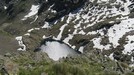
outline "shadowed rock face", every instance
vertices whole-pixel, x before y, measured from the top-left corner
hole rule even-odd
[[[7,20],[11,20],[17,18],[15,17],[22,13],[27,12],[25,11],[29,10],[29,8],[30,6],[33,1],[34,0],[0,0],[0,16],[0,20],[4,19],[2,18],[1,17],[3,17]],[[27,4],[28,3],[30,4]],[[1,23],[2,22],[0,22],[0,23]]]
[[[87,1],[88,0],[50,0],[46,1],[42,0],[34,0],[36,1],[32,0],[14,0],[16,1],[12,0],[0,0],[0,17],[5,17],[6,18],[10,20],[16,18],[17,15],[18,17],[18,15],[26,12],[29,11],[29,8],[31,4],[36,3],[34,4],[39,4],[40,6],[39,10],[38,11],[38,15],[42,16],[41,15],[42,13],[47,12],[49,13],[45,20],[45,21],[52,22],[69,13],[70,12],[71,12],[79,8],[84,5]],[[52,10],[56,11],[56,13],[49,12],[48,9],[50,9],[50,6]],[[1,21],[2,18],[0,18]],[[6,6],[6,10],[5,8]],[[28,3],[30,4],[27,4]]]
[[[47,16],[46,21],[50,22],[54,22],[53,21],[58,19],[63,16],[69,13],[70,12],[71,12],[82,6],[86,3],[87,0],[48,0],[48,2],[44,2],[42,3],[40,8],[38,12],[38,16],[39,15],[44,11],[46,11],[50,6],[52,10],[56,11],[57,12],[52,15],[49,15],[54,17],[48,17]],[[53,14],[51,12],[48,14]]]

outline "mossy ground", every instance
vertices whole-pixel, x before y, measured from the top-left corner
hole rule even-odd
[[[90,55],[84,55],[82,54],[75,57],[69,57],[61,59],[58,61],[54,61],[52,60],[44,53],[39,52],[35,53],[29,51],[25,52],[22,52],[15,54],[10,57],[4,57],[4,61],[9,60],[7,61],[13,62],[9,65],[16,65],[18,66],[13,66],[10,72],[8,69],[7,72],[9,72],[9,75],[15,74],[18,75],[121,75],[122,73],[120,71],[116,71],[117,65],[116,67],[116,62],[111,60],[108,58],[103,57],[100,55],[88,54]],[[125,75],[134,75],[132,72],[127,72],[123,74]],[[15,71],[13,70],[12,69],[15,69]],[[8,66],[10,67],[12,66]],[[3,73],[2,71],[1,73]]]

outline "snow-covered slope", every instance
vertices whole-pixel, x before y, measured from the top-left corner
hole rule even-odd
[[[42,11],[40,15],[38,10],[40,10],[44,5],[36,4],[38,5],[32,5],[29,13],[21,19],[19,19],[23,22],[30,19],[34,20],[29,23],[30,24],[36,24],[39,22],[41,25],[35,28],[29,29],[24,36],[32,36],[34,31],[39,32],[45,32],[44,34],[40,33],[42,36],[51,37],[56,40],[60,40],[67,44],[74,49],[82,52],[83,53],[88,52],[89,49],[93,49],[91,50],[97,49],[101,51],[102,53],[106,51],[109,51],[109,53],[103,54],[110,57],[113,59],[118,60],[118,59],[116,59],[116,54],[118,51],[123,55],[129,55],[133,54],[134,46],[133,42],[134,34],[134,18],[133,14],[134,6],[133,2],[130,0],[87,0],[83,5],[76,9],[72,8],[67,4],[64,6],[71,9],[69,10],[74,10],[66,13],[65,12],[64,10],[58,8],[58,5],[49,5],[51,6],[47,8],[43,8],[47,10]],[[47,45],[52,45],[49,41]],[[121,59],[123,58],[119,56],[119,61]],[[47,3],[50,3],[47,0],[46,5],[47,7]],[[59,49],[59,47],[58,43],[56,48],[58,47]],[[48,47],[42,46],[46,49]],[[57,12],[59,16],[57,17]],[[90,44],[93,43],[91,47]],[[49,21],[52,20],[52,22]],[[29,45],[28,43],[27,46]]]

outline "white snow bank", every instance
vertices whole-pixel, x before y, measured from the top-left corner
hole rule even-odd
[[[101,40],[102,41],[102,36],[103,38],[104,34],[103,30],[99,30],[86,33],[88,34],[86,35],[90,35],[99,33],[101,36],[101,37],[92,39],[92,40],[94,44],[94,48],[97,48],[102,50],[103,49],[107,50],[110,49],[110,43],[112,43],[114,48],[115,48],[119,45],[118,40],[119,42],[120,38],[124,37],[122,36],[126,34],[126,33],[131,31],[134,30],[134,19],[125,19],[127,20],[122,20],[120,24],[116,24],[109,29],[108,28],[108,33],[104,35],[110,37],[108,38],[109,40],[109,44],[105,45],[105,46],[100,44]],[[130,44],[128,41],[129,44],[125,45],[126,49],[125,47],[125,52],[124,52],[126,55],[126,52],[130,52],[128,50],[132,51],[130,50],[134,49],[132,42],[131,45],[132,45],[130,48]],[[131,36],[131,42],[132,40],[133,36]],[[129,48],[131,49],[128,49]]]
[[[124,54],[131,53],[132,53],[132,50],[134,50],[134,36],[127,36],[128,42],[127,40],[127,44],[123,47],[125,48],[123,51]]]
[[[61,26],[59,35],[57,36],[57,40],[61,40],[62,36],[62,34],[65,28],[68,24],[63,24],[65,25]]]
[[[68,37],[63,40],[64,42],[70,46],[72,45],[68,42],[73,38],[73,35],[69,34],[68,33]]]
[[[109,56],[110,59],[113,60],[114,60],[113,54],[112,52]]]
[[[110,0],[98,0],[98,3],[107,2]]]
[[[76,53],[72,50],[74,49],[72,49],[68,46],[64,44],[59,43],[59,42],[54,41],[52,42],[46,42],[46,45],[42,45],[41,48],[42,51],[47,53],[50,58],[56,61],[60,59],[61,58],[66,57],[70,54]]]
[[[26,51],[26,47],[23,42],[22,40],[22,36],[19,36],[15,38],[18,42],[18,43],[21,48],[19,48],[16,50],[22,51]]]
[[[71,13],[67,16],[69,16],[66,22],[68,25],[69,23],[73,18],[73,17],[76,15]]]
[[[31,10],[30,8],[30,13],[27,14],[27,16],[26,14],[22,20],[25,20],[29,17],[36,15],[38,11],[39,7],[39,5],[32,5]]]
[[[40,28],[32,28],[27,31],[29,33],[35,30],[40,30]]]
[[[26,36],[30,36],[30,33],[25,33],[27,34],[23,34]]]
[[[78,51],[81,51],[79,52],[83,53],[84,48],[85,47],[81,46]]]
[[[45,22],[44,26],[40,27],[43,28],[51,28],[51,27],[48,22]]]
[[[134,19],[129,19],[121,21],[121,23],[119,24],[117,24],[112,27],[108,30],[108,34],[110,43],[112,43],[114,48],[115,48],[120,44],[118,42],[120,38],[123,38],[121,37],[127,33],[125,32],[128,32],[132,30],[134,30]]]
[[[5,11],[7,8],[7,6],[4,6]]]
[[[92,47],[97,48],[103,50],[103,49],[107,50],[110,49],[111,44],[110,46],[110,44],[105,45],[105,46],[100,44],[102,40],[100,36],[99,38],[96,38],[92,39],[92,40],[94,44],[94,46]]]

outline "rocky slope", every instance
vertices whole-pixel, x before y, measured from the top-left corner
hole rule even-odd
[[[102,70],[104,71],[106,70],[121,74],[127,74],[128,72],[133,73],[134,57],[134,52],[133,54],[134,46],[134,7],[133,0],[0,0],[0,42],[1,40],[0,46],[1,54],[3,54],[7,52],[18,54],[15,56],[13,56],[13,58],[20,54],[22,50],[25,53],[36,55],[38,52],[42,51],[47,53],[48,52],[42,50],[42,45],[46,45],[46,42],[51,41],[51,42],[56,41],[65,44],[76,52],[76,56],[72,56],[74,54],[71,54],[71,57],[67,59],[64,59],[67,61],[72,60],[69,62],[73,62],[75,61],[70,59],[72,58],[78,60],[83,61],[86,59],[91,58],[88,62],[93,60],[93,61],[97,61],[96,63],[102,64],[101,67],[106,67]],[[59,48],[60,46],[56,47],[52,47],[54,46],[50,44],[51,46],[44,49],[53,48]],[[107,66],[102,66],[105,64],[115,64],[111,66],[105,65]],[[90,57],[95,56],[96,56],[96,59],[94,60]],[[31,59],[31,61],[35,61],[37,60]],[[108,62],[109,60],[113,62],[113,63]],[[48,58],[47,61],[52,60]],[[53,75],[51,74],[47,73],[49,74],[47,75]],[[78,55],[78,58],[74,58],[77,57]],[[18,43],[18,45],[15,44]],[[84,74],[87,75],[87,73]],[[106,62],[105,60],[106,57]],[[125,63],[125,68],[124,66]],[[104,74],[103,72],[102,75]],[[76,74],[71,74],[74,75]]]

